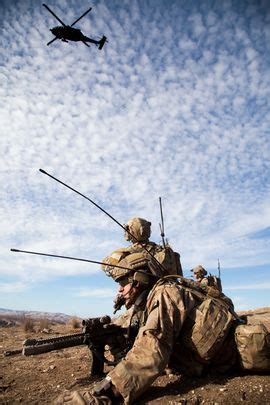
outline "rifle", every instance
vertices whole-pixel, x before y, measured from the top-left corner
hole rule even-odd
[[[104,371],[104,364],[111,365],[116,365],[120,359],[124,356],[131,346],[131,342],[128,336],[128,328],[124,328],[111,322],[111,318],[107,315],[99,318],[89,318],[82,321],[82,332],[73,334],[63,335],[56,337],[45,339],[26,339],[23,343],[22,349],[9,350],[4,352],[4,356],[11,356],[21,354],[25,356],[36,355],[49,352],[55,350],[82,345],[87,345],[91,353],[92,359],[90,370],[90,375],[95,376],[102,375]],[[106,359],[104,354],[106,345],[112,344],[116,336],[120,336],[124,338],[126,344],[123,350],[115,356],[115,361],[110,361]]]

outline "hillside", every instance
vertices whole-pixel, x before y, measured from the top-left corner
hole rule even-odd
[[[35,356],[23,356],[3,357],[4,350],[22,347],[23,341],[27,338],[46,338],[81,331],[73,328],[71,323],[64,324],[55,322],[53,318],[46,333],[39,331],[39,320],[34,321],[34,331],[24,331],[23,326],[18,324],[8,327],[0,327],[0,352],[1,360],[0,383],[0,404],[9,404],[19,403],[28,404],[49,404],[65,389],[84,389],[95,384],[89,375],[89,368],[91,357],[87,347],[81,346],[59,350]],[[219,404],[238,404],[242,402],[249,404],[262,404],[270,403],[270,375],[250,375],[246,374],[206,376],[202,378],[192,378],[171,374],[160,376],[138,404],[174,404],[193,405],[206,404],[210,405]],[[270,308],[264,308],[249,312],[249,318],[255,320],[255,313],[270,324]],[[59,316],[64,314],[56,314],[56,320]]]
[[[61,313],[54,313],[48,312],[34,311],[12,310],[13,309],[0,308],[0,320],[12,321],[18,324],[20,323],[23,317],[29,317],[37,320],[40,319],[47,319],[53,323],[59,323],[64,324],[68,322],[72,317],[72,316]]]

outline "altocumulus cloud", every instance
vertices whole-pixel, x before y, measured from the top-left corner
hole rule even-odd
[[[91,288],[80,288],[79,290],[73,293],[74,296],[81,297],[86,297],[105,298],[110,298],[115,296],[115,292],[113,289],[105,288],[89,289]]]
[[[268,1],[209,2],[159,1],[96,1],[92,11],[79,25],[84,33],[94,37],[104,34],[110,39],[101,53],[94,46],[89,49],[82,44],[67,44],[57,41],[49,47],[45,45],[51,38],[50,28],[58,23],[41,5],[29,0],[2,3],[4,13],[2,43],[0,117],[2,130],[1,143],[1,198],[3,202],[0,213],[3,234],[1,275],[6,276],[12,267],[12,274],[30,281],[50,279],[57,276],[86,274],[85,267],[40,259],[36,271],[32,271],[37,259],[29,259],[20,276],[24,259],[16,259],[7,252],[11,246],[100,259],[122,244],[122,232],[94,207],[38,172],[41,167],[95,200],[122,222],[135,215],[146,217],[152,222],[153,239],[159,240],[158,195],[163,197],[167,235],[174,248],[181,251],[184,269],[201,262],[213,269],[219,256],[225,268],[269,264],[269,235],[256,240],[250,236],[270,225],[269,196],[270,128],[269,95],[270,13]],[[72,1],[50,2],[50,7],[69,24],[90,5],[84,0],[79,5]],[[88,275],[97,274],[98,268],[93,266]]]

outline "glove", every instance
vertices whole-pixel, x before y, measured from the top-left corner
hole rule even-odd
[[[117,335],[108,336],[107,339],[106,343],[110,352],[113,356],[114,360],[116,363],[120,361],[130,349],[126,338],[123,334],[120,333]]]
[[[61,405],[65,404],[72,405],[112,405],[112,403],[111,399],[104,395],[98,397],[92,394],[88,391],[87,390],[77,391],[69,391],[65,390],[53,403],[53,405]]]

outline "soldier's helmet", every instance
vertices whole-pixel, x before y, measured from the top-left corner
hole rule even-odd
[[[207,271],[200,265],[195,266],[192,270],[191,268],[191,272],[193,272],[195,274],[201,274],[203,276],[207,275]]]
[[[137,218],[137,217],[129,220],[127,224],[124,225],[125,229],[126,229],[130,232],[125,231],[125,239],[134,243],[138,241],[143,243],[148,242],[151,232],[151,222],[148,221],[142,218]]]
[[[162,277],[162,270],[149,258],[145,255],[141,253],[132,253],[123,258],[118,262],[114,257],[110,256],[106,257],[103,261],[102,269],[107,275],[111,277],[117,282],[124,278],[128,278],[131,282],[134,278],[134,274],[139,273],[142,275],[154,276],[156,278]]]

